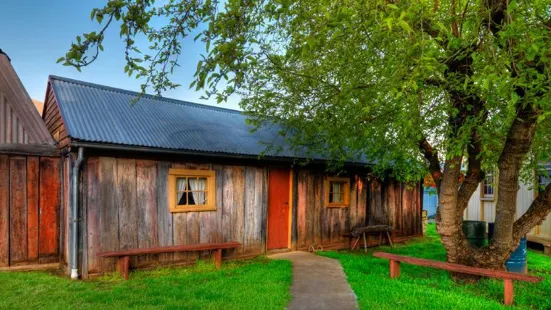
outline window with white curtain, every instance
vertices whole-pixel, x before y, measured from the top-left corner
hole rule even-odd
[[[325,207],[348,207],[350,203],[350,178],[334,177],[328,177],[326,181],[325,190]]]
[[[206,211],[211,211],[216,210],[215,195],[215,172],[211,170],[198,170],[176,169],[169,169],[169,203],[171,212]]]

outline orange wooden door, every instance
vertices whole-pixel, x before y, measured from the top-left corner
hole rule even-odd
[[[268,195],[269,200],[268,207],[268,223],[267,246],[268,250],[287,248],[288,246],[289,230],[289,212],[290,208],[289,199],[290,188],[289,177],[290,177],[288,169],[281,169],[271,169],[269,175],[269,191]]]

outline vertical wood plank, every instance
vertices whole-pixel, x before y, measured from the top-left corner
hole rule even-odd
[[[121,250],[138,248],[138,224],[139,214],[137,202],[137,188],[136,161],[133,159],[116,159],[116,185],[118,189],[116,192],[115,202],[118,206],[119,225],[118,239],[119,237],[119,249]],[[136,266],[136,257],[130,258],[130,265]]]
[[[232,241],[235,234],[234,230],[237,231],[237,227],[233,227],[232,221],[235,217],[234,198],[233,196],[234,192],[233,175],[234,167],[230,166],[226,166],[222,172],[222,182],[223,200],[221,204],[222,214],[222,236],[224,242]],[[236,238],[239,236],[235,236]]]
[[[360,185],[358,189],[358,207],[357,211],[358,219],[357,221],[359,226],[366,226],[366,215],[368,206],[367,195],[369,183],[366,179],[367,178],[360,178]]]
[[[354,175],[354,176],[350,185],[350,213],[349,211],[350,226],[351,230],[354,228],[358,227],[358,212],[357,197],[358,179],[358,175]]]
[[[25,157],[10,157],[10,180],[11,180],[10,195],[10,265],[25,262],[28,258],[27,225],[26,184],[26,161]]]
[[[119,250],[119,207],[116,201],[118,187],[116,183],[116,158],[102,157],[99,162],[100,167],[99,172],[99,203],[100,227],[101,251],[114,251]],[[116,258],[103,258],[103,271],[112,272],[116,269]]]
[[[9,213],[10,179],[10,169],[9,157],[6,155],[0,155],[0,267],[7,267],[9,264]]]
[[[238,250],[238,254],[243,254],[245,250],[244,243],[245,245],[245,192],[246,194],[245,169],[243,166],[235,166],[233,169],[233,173],[231,181],[233,185],[233,200],[232,204],[231,221],[232,241],[238,241],[243,245]],[[226,204],[226,200],[224,200],[224,204]]]
[[[156,186],[157,192],[157,203],[158,225],[158,236],[159,246],[170,246],[174,244],[174,236],[173,219],[172,214],[169,210],[168,201],[168,173],[172,164],[169,162],[157,162],[157,182]],[[172,253],[167,253],[159,255],[159,261],[162,263],[166,263],[173,260],[174,254]]]
[[[267,179],[267,169],[263,168],[256,168],[255,179],[256,188],[255,193],[255,216],[256,222],[254,238],[253,252],[259,254],[265,252],[266,246],[266,241],[267,233],[266,229],[267,217]]]
[[[88,269],[89,273],[97,273],[103,270],[103,260],[97,257],[97,253],[101,252],[100,204],[99,191],[100,186],[99,159],[96,157],[92,157],[87,159],[85,167],[86,167],[87,183],[87,224],[88,232],[87,230],[88,253]]]
[[[39,248],[39,158],[34,156],[27,156],[27,213],[28,219],[27,218],[28,225],[28,258],[30,262],[35,262],[38,260]]]
[[[40,158],[40,194],[39,241],[39,258],[41,263],[57,261],[59,246],[59,211],[61,204],[60,160],[56,158]]]
[[[307,171],[301,170],[298,174],[298,202],[297,207],[298,215],[297,213],[298,221],[298,245],[299,249],[302,248],[307,248],[307,240],[306,217],[306,189]]]
[[[388,221],[389,225],[395,229],[395,216],[396,210],[395,189],[395,181],[396,180],[392,179],[388,181],[388,187],[386,191],[388,199]]]
[[[80,217],[79,225],[78,242],[80,251],[78,259],[79,270],[80,270],[82,279],[89,279],[88,260],[88,250],[87,233],[88,229],[87,227],[88,223],[87,219],[88,199],[87,200],[88,185],[86,181],[88,177],[87,175],[86,160],[82,164],[81,169],[79,195],[80,202],[79,205],[79,219]]]
[[[190,244],[194,244],[199,243],[200,236],[200,232],[199,217],[198,212],[187,212],[187,219],[186,230],[187,228],[186,237],[186,241]],[[189,252],[188,255],[188,259],[193,260],[199,257],[199,252]]]
[[[70,194],[71,193],[70,182],[72,173],[71,169],[72,165],[70,155],[63,160],[64,169],[63,176],[63,193],[62,216],[62,220],[60,220],[62,227],[60,227],[62,235],[60,243],[63,244],[62,249],[63,256],[67,265],[67,274],[70,274],[69,265],[69,220]]]
[[[156,190],[157,180],[156,161],[136,160],[137,189],[138,223],[138,248],[145,248],[154,247],[158,246],[158,229],[157,206],[157,195]],[[138,257],[138,264],[145,264],[149,265],[154,264],[158,261],[158,257],[152,255],[148,255],[143,257]]]
[[[256,184],[255,182],[256,172],[254,167],[245,167],[245,225],[244,248],[244,252],[248,254],[252,252],[256,225],[255,220],[255,196]]]
[[[314,244],[314,222],[315,214],[314,181],[314,176],[312,173],[308,173],[306,180],[306,224],[307,232],[306,230],[307,238],[306,242],[308,247]]]
[[[212,212],[213,220],[213,227],[212,227],[214,235],[212,241],[215,242],[222,242],[223,238],[222,223],[223,219],[224,187],[224,166],[218,165],[213,165],[213,169],[216,173],[216,177],[215,181],[216,189],[215,197],[216,211]]]
[[[313,222],[314,228],[313,232],[314,236],[314,243],[316,246],[322,244],[322,236],[321,217],[321,213],[323,200],[323,196],[321,195],[323,184],[324,186],[323,178],[323,174],[317,174],[312,181],[314,181],[313,186],[314,191],[313,200],[314,207]]]

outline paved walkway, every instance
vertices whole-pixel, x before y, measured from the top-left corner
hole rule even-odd
[[[358,309],[356,298],[346,279],[346,276],[340,263],[336,260],[304,252],[289,252],[271,255],[270,258],[290,260],[293,265],[293,280],[291,291],[293,298],[288,308],[290,310],[306,310],[310,309],[314,310],[337,309],[341,310]]]

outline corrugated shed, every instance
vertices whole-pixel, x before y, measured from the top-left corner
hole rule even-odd
[[[290,157],[304,157],[303,154],[295,154],[288,148],[284,147],[284,140],[278,133],[279,127],[275,125],[253,132],[247,124],[245,115],[238,111],[203,105],[171,99],[146,95],[133,105],[131,103],[138,93],[90,83],[55,76],[51,76],[50,81],[69,135],[73,140],[167,149],[240,155],[260,155],[265,151],[267,145],[272,145],[274,150],[282,147],[281,151],[263,153],[267,156]]]

